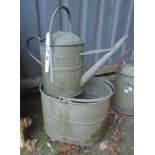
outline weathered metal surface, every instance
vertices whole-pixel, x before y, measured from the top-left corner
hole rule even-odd
[[[44,88],[46,93],[54,97],[67,96],[69,97],[74,96],[80,93],[81,91],[80,83],[81,77],[81,76],[83,73],[83,59],[81,55],[80,57],[80,52],[83,51],[83,43],[82,43],[78,45],[67,45],[69,46],[54,45],[53,48],[54,52],[53,53],[53,65],[54,75],[54,79],[53,83],[51,83],[50,78],[50,73],[46,73],[44,70],[45,66],[45,50],[46,46],[44,44],[40,44],[40,50],[42,65],[42,71],[44,82]]]
[[[51,36],[54,18],[56,14],[61,8],[66,10],[68,14],[68,16],[70,20],[70,32],[71,30],[71,16],[69,11],[67,7],[62,6],[57,8],[51,18],[51,20],[49,28],[50,35],[52,39],[49,38],[49,43],[50,47],[53,51],[50,55],[50,62],[52,59],[52,64],[54,80],[51,84],[50,72],[45,72],[46,51],[46,47],[45,40],[42,40],[37,37],[31,37],[27,42],[27,48],[29,53],[32,57],[34,59],[42,66],[42,70],[44,86],[45,93],[49,95],[54,97],[67,96],[69,97],[77,95],[81,92],[80,82],[81,78],[81,76],[83,73],[83,58],[80,54],[84,49],[84,45],[83,47],[84,42],[78,37],[72,33],[64,32],[57,32],[55,33]],[[30,52],[29,47],[29,43],[33,38],[38,39],[39,43],[40,51],[41,62]]]
[[[134,64],[133,63],[127,64],[124,62],[124,64],[122,64],[120,70],[120,74],[128,77],[132,77],[133,79],[134,75]]]
[[[54,97],[67,96],[73,96],[79,94],[81,89],[80,84],[81,76],[83,73],[83,61],[82,56],[80,56],[81,51],[83,51],[83,42],[80,43],[76,45],[53,45],[52,47],[54,51],[53,54],[54,59],[53,59],[54,79],[53,83],[51,83],[50,78],[50,73],[46,73],[45,70],[45,56],[46,46],[44,42],[46,42],[44,40],[40,40],[39,43],[40,51],[41,63],[44,86],[44,89],[47,94]]]
[[[82,90],[82,88],[89,79],[100,69],[103,65],[117,50],[124,43],[127,38],[127,36],[123,36],[109,53],[104,56],[93,66],[83,75],[83,58],[80,54],[84,49],[84,43],[81,39],[81,43],[74,44],[70,45],[60,45],[54,44],[50,47],[53,48],[53,62],[54,76],[54,80],[51,84],[50,77],[50,73],[45,72],[45,56],[46,46],[44,42],[44,40],[39,39],[41,62],[34,57],[30,52],[30,54],[38,63],[42,65],[42,71],[44,83],[44,89],[47,94],[54,97],[66,96],[67,97],[77,96]],[[31,39],[36,38],[38,37],[32,37],[28,40],[27,44]],[[29,52],[29,47],[28,50]]]
[[[53,98],[49,96],[48,96],[43,92],[42,87],[40,87],[42,103],[43,112],[44,126],[46,134],[53,139],[65,142],[84,146],[88,146],[93,144],[97,142],[103,138],[105,131],[106,123],[106,119],[108,112],[110,98],[114,92],[113,88],[111,83],[110,86],[107,82],[98,78],[92,78],[85,86],[85,90],[83,94],[76,98],[80,100],[80,99],[87,99],[91,101],[86,103],[81,102],[71,101],[65,102],[59,99]],[[103,97],[103,100],[99,102],[92,102],[91,99],[95,99]]]
[[[68,8],[63,6],[59,6],[54,12],[51,18],[50,26],[49,27],[49,39],[46,38],[46,42],[48,42],[48,48],[47,50],[47,44],[45,44],[45,41],[40,39],[36,37],[31,37],[27,42],[27,48],[29,53],[32,57],[34,59],[40,64],[42,64],[42,71],[44,83],[45,86],[44,89],[47,94],[54,97],[58,97],[63,96],[70,97],[75,96],[81,92],[83,87],[90,79],[105,63],[124,43],[128,38],[128,36],[124,35],[111,49],[108,53],[103,56],[102,57],[99,61],[83,74],[83,57],[81,54],[84,50],[84,41],[74,34],[70,32],[63,32],[59,31],[51,35],[54,18],[57,12],[61,9],[65,9],[68,15],[70,23],[70,31],[71,29],[71,17],[70,12]],[[40,48],[41,62],[30,52],[29,47],[29,41],[34,38],[38,39],[40,43],[39,42]],[[50,71],[46,71],[46,62],[47,58],[46,53],[48,49],[49,49],[49,57]],[[52,83],[51,80],[51,74],[52,76]],[[51,69],[52,67],[52,71],[51,73]],[[101,50],[98,51],[101,52]],[[51,37],[51,42],[50,40]]]
[[[21,21],[21,56],[21,78],[24,78],[41,75],[41,70],[39,66],[30,58],[26,51],[25,44],[28,37],[34,35],[38,36],[41,38],[45,38],[45,35],[48,30],[48,27],[51,14],[55,9],[59,5],[64,5],[68,7],[71,12],[72,16],[72,32],[76,34],[85,40],[85,51],[95,49],[108,48],[122,36],[126,33],[132,38],[115,54],[111,58],[109,64],[113,64],[118,61],[120,55],[127,49],[134,46],[134,0],[87,0],[75,0],[77,1],[69,0],[58,0],[60,1],[52,0],[21,0]],[[58,14],[53,28],[54,32],[62,30],[67,31],[68,20],[66,16],[63,11]],[[87,69],[100,59],[103,54],[102,53],[95,55],[91,55],[84,58],[85,62],[85,68]],[[36,43],[32,43],[31,45],[34,55],[39,58],[39,51]],[[133,55],[131,52],[125,60],[128,61],[133,60]]]
[[[99,69],[101,69],[106,62],[106,61],[110,60],[108,59],[112,57],[111,56],[115,54],[118,49],[123,45],[128,38],[127,34],[126,36],[125,34],[114,46],[113,44],[113,48],[105,55],[100,58],[91,68],[87,70],[85,74],[82,76],[80,84],[82,85],[80,86],[84,86],[87,81],[99,71]]]
[[[131,69],[131,67],[134,68],[134,66],[133,65],[129,65],[129,67],[130,73],[127,69],[127,65],[123,67],[125,67],[126,71],[122,69],[120,72],[122,71],[124,72],[117,74],[115,85],[115,93],[112,99],[112,102],[113,108],[122,113],[129,115],[134,115],[134,84],[133,69]],[[131,76],[127,76],[126,74],[128,73],[129,75],[129,72]],[[123,75],[122,73],[123,73],[125,74]]]

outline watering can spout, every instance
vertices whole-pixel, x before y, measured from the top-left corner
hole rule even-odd
[[[82,77],[81,80],[80,84],[82,88],[84,86],[85,84],[85,82],[86,84],[88,80],[97,73],[100,68],[103,67],[103,66],[110,57],[123,45],[125,41],[129,38],[128,35],[124,35],[113,47],[109,52],[105,55],[96,63],[87,71],[85,73]]]

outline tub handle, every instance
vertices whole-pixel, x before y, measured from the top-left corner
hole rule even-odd
[[[35,40],[41,41],[41,39],[39,37],[33,36],[29,38],[28,38],[26,42],[26,47],[27,51],[29,54],[37,63],[41,65],[41,61],[36,58],[31,52],[29,46],[29,44],[32,39],[37,39]]]

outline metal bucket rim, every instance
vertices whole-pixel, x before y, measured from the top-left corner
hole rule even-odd
[[[120,76],[120,75],[125,77],[134,78],[134,76],[130,76],[120,73],[117,75]]]
[[[133,113],[131,112],[132,113],[129,112],[120,110],[119,107],[118,107],[113,104],[111,105],[113,109],[128,116],[134,116],[134,111]]]
[[[55,44],[51,45],[50,43],[50,46],[70,46],[83,45],[85,42],[86,41],[82,39],[80,42],[73,44],[64,44],[66,45],[60,44]],[[42,40],[39,40],[40,43],[46,46],[45,39],[40,39]]]
[[[53,100],[56,100],[62,103],[77,104],[89,105],[91,104],[104,103],[102,102],[110,98],[114,93],[114,88],[113,84],[109,81],[105,79],[99,79],[98,77],[98,80],[104,81],[109,86],[111,90],[110,94],[106,96],[94,99],[79,99],[62,97],[58,98],[55,98],[48,95],[42,90],[43,84],[43,83],[40,84],[39,89],[41,93],[42,94],[47,97]],[[90,103],[88,104],[82,104],[84,103]]]
[[[94,102],[92,103],[96,102],[94,103],[98,102],[102,102],[106,100],[111,97],[114,93],[114,87],[112,83],[108,80],[104,78],[100,79],[102,78],[97,78],[93,77],[92,79],[96,79],[101,81],[107,84],[111,90],[111,92],[109,93],[112,93],[106,96],[93,99],[85,99],[71,98],[67,98],[67,100],[68,100],[75,103],[75,102],[78,103],[76,102],[81,103],[89,103]]]

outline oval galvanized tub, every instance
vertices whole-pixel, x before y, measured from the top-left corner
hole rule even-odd
[[[108,112],[110,98],[114,92],[114,88],[112,84],[108,81],[97,78],[93,78],[85,85],[83,94],[73,99],[59,99],[48,96],[43,92],[42,86],[40,86],[41,97],[42,101],[43,114],[45,133],[46,131],[47,136],[56,140],[83,146],[89,146],[99,141],[103,138],[105,131],[106,123],[106,119]]]

